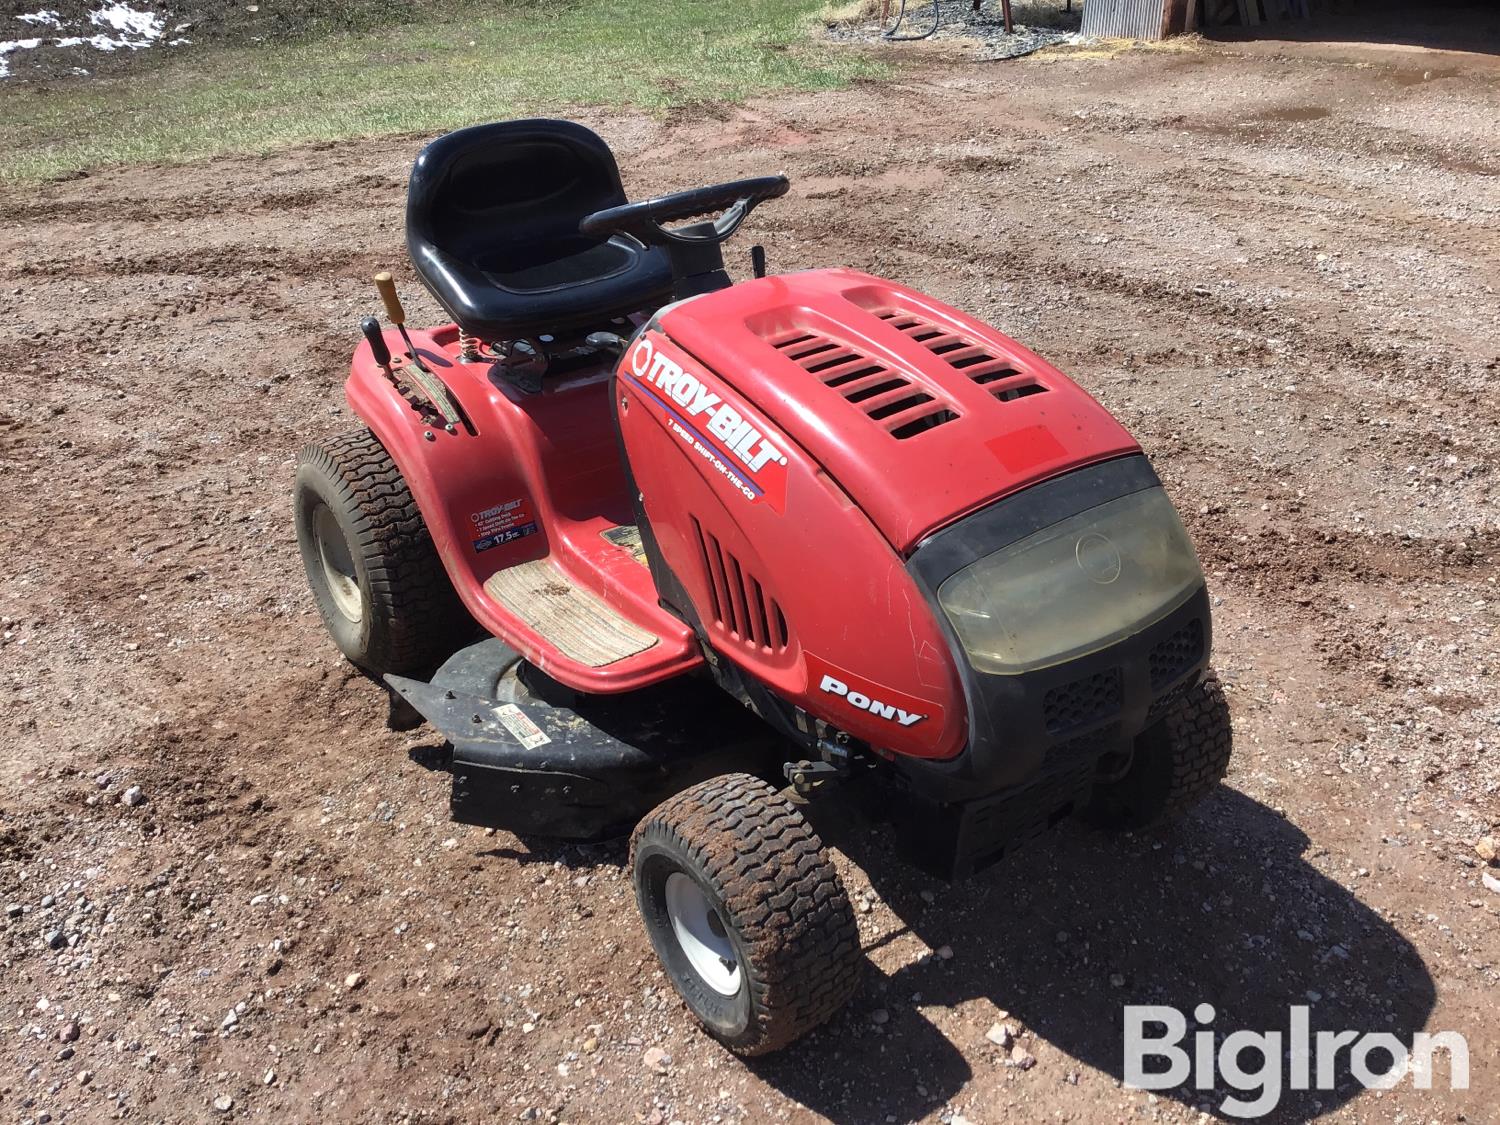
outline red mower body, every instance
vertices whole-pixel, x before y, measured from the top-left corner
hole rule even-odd
[[[614,374],[599,369],[551,382],[538,394],[520,394],[482,364],[460,364],[454,328],[416,335],[418,350],[459,399],[476,432],[434,430],[400,397],[364,347],[357,353],[348,386],[349,403],[385,444],[410,486],[456,588],[477,620],[559,681],[584,692],[623,692],[678,675],[703,661],[695,626],[713,650],[788,704],[888,755],[947,760],[963,750],[968,710],[950,642],[905,560],[923,538],[976,510],[1047,478],[1139,450],[1131,436],[1075,383],[1017,342],[947,306],[896,284],[848,270],[818,270],[751,281],[670,306],[635,336]],[[560,575],[657,639],[640,653],[596,667],[571,659],[486,587],[500,570],[547,558]],[[669,612],[649,568],[605,533],[633,522],[636,497],[662,559],[690,602]]]

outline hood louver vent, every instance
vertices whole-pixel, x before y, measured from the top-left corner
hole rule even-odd
[[[769,338],[772,346],[860,409],[897,439],[906,439],[957,418],[958,414],[947,405],[888,367],[824,336],[795,329]]]
[[[714,623],[745,644],[773,653],[785,652],[790,642],[789,627],[779,604],[765,593],[760,581],[743,568],[735,555],[722,547],[717,537],[704,529],[696,517],[691,518],[709,588]]]
[[[1034,378],[1017,370],[1006,360],[990,354],[984,347],[917,316],[900,310],[887,309],[874,314],[923,346],[1002,401],[1007,401],[1033,394],[1044,393],[1047,389]]]

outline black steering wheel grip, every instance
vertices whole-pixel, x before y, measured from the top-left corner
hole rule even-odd
[[[590,214],[579,223],[581,234],[595,237],[618,233],[630,234],[647,244],[721,242],[731,236],[758,203],[787,194],[790,180],[782,174],[739,180],[687,190],[643,201],[627,203]],[[689,233],[666,229],[660,224],[696,218],[722,211],[709,231]]]

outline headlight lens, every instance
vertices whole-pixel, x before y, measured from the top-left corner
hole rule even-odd
[[[937,597],[977,671],[1011,675],[1040,668],[1100,650],[1154,623],[1183,603],[1203,581],[1202,571],[1183,525],[1162,489],[1156,486],[1089,509],[981,558],[941,583]]]

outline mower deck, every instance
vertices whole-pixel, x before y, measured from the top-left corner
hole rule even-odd
[[[773,775],[785,756],[783,742],[738,704],[706,682],[687,676],[622,697],[577,694],[525,664],[519,652],[494,637],[460,650],[443,664],[430,682],[388,674],[385,681],[452,746],[447,766],[452,775],[451,816],[458,822],[534,835],[576,840],[601,840],[626,834],[647,811],[666,797],[703,779],[734,770]]]

